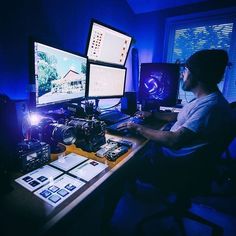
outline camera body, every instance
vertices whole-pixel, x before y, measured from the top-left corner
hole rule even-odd
[[[50,146],[44,142],[41,142],[37,140],[31,140],[29,141],[24,141],[18,144],[18,154],[17,167],[23,172],[28,172],[40,167],[50,161]]]
[[[105,122],[94,119],[91,120],[87,119],[74,118],[68,122],[68,125],[74,127],[75,129],[76,140],[75,143],[76,147],[78,147],[86,151],[91,152],[96,152],[100,147],[101,146],[106,143],[105,132]]]

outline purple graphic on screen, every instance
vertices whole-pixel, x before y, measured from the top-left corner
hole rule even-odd
[[[139,95],[139,100],[141,101],[146,100],[144,101],[151,100],[157,100],[160,106],[172,106],[176,105],[179,85],[179,78],[180,76],[179,67],[177,64],[167,63],[142,63],[141,66],[140,78]]]

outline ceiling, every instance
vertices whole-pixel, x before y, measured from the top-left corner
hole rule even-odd
[[[207,1],[208,0],[127,0],[128,3],[135,14],[145,13],[165,9],[177,7],[185,5],[189,5],[195,3]]]

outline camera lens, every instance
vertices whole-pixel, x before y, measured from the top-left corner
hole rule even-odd
[[[62,124],[55,123],[52,119],[48,118],[43,118],[37,127],[36,125],[32,131],[32,137],[36,138],[47,143],[51,145],[55,145],[58,143],[62,143],[66,145],[68,145],[73,144],[76,140],[74,129],[73,127],[64,125]]]
[[[50,124],[50,126],[54,126],[54,128],[52,132],[52,139],[56,142],[60,142],[66,144],[64,145],[69,145],[74,143],[76,140],[75,134],[74,132],[74,128],[72,127],[61,124]]]

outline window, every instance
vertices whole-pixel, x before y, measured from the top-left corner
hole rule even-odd
[[[236,25],[236,9],[230,9],[230,11],[226,10],[203,13],[171,18],[167,19],[166,32],[165,48],[167,53],[164,59],[168,62],[177,62],[184,63],[188,57],[198,50],[214,48],[222,49],[226,50],[229,54],[230,61],[233,65],[231,69],[226,69],[225,77],[219,85],[219,88],[229,102],[236,100],[236,70],[235,66],[236,58],[236,40],[234,39],[236,35],[235,29]],[[181,84],[180,82],[179,97],[183,103],[188,102],[194,98],[193,94],[189,92],[184,92],[181,88]]]

